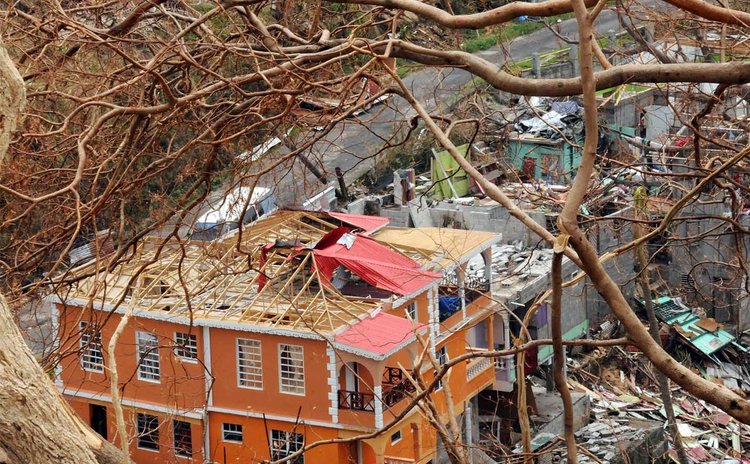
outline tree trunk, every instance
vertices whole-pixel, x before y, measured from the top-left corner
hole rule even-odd
[[[4,297],[0,296],[0,380],[0,459],[9,464],[52,463],[61,464],[122,463],[124,459],[121,453],[111,444],[99,436],[81,421],[57,391],[55,386],[37,362],[24,341]]]

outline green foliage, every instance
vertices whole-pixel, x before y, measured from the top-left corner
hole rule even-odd
[[[554,23],[558,20],[565,20],[573,17],[572,12],[564,14],[550,17],[543,21],[536,20],[534,21],[529,20],[522,22],[510,22],[504,25],[501,29],[483,34],[474,31],[470,32],[476,36],[466,38],[461,48],[466,52],[473,53],[485,50],[494,46],[501,42],[505,42],[510,41],[518,37],[530,34],[539,30],[545,27],[545,22],[550,23]]]
[[[491,33],[468,38],[463,42],[461,47],[463,51],[470,53],[474,53],[488,49],[498,44],[500,38],[499,33],[493,32]]]

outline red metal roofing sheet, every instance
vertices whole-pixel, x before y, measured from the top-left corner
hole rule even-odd
[[[328,212],[329,215],[339,220],[368,232],[378,229],[386,225],[390,222],[390,218],[375,216],[371,216],[333,212]]]
[[[376,315],[358,322],[341,333],[335,336],[334,341],[339,344],[348,346],[359,351],[382,356],[406,342],[410,341],[415,335],[415,330],[420,331],[424,329],[424,325],[413,326],[413,322],[403,318],[381,312]]]
[[[338,266],[342,265],[374,287],[402,296],[414,294],[441,279],[441,274],[420,269],[420,264],[408,257],[400,254],[368,237],[361,235],[348,235],[353,241],[349,246],[339,243],[339,239],[348,233],[345,228],[340,228],[330,232],[320,240],[313,251],[317,268],[326,279],[330,280],[333,273]]]

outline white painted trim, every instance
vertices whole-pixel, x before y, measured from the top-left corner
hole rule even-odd
[[[197,345],[196,348],[196,358],[192,358],[186,357],[179,355],[176,351],[181,347],[175,346],[172,351],[175,357],[176,357],[182,362],[193,364],[198,364],[198,358]],[[179,333],[184,335],[188,335],[188,341],[190,335],[196,336],[196,346],[197,344],[197,336],[195,333],[175,331],[173,333],[173,340],[176,346],[177,344],[177,334]]]
[[[375,426],[378,429],[382,428],[384,423],[383,416],[382,390],[382,385],[377,385],[373,388],[374,400]]]
[[[222,429],[221,433],[222,433],[221,441],[225,443],[243,444],[244,440],[245,431],[245,427],[241,424],[222,422]],[[242,438],[240,440],[226,439],[225,436],[226,432],[225,425],[236,425],[241,428],[241,432],[239,432]],[[238,433],[235,431],[230,431],[230,433]]]
[[[212,406],[208,408],[209,412],[228,414],[257,419],[265,419],[269,420],[289,423],[293,424],[302,422],[306,425],[336,429],[340,429],[358,431],[372,431],[372,428],[353,425],[349,425],[335,424],[321,421],[304,419],[300,420],[295,417],[290,417],[273,415],[233,409]]]
[[[326,345],[326,353],[328,357],[327,367],[329,372],[329,378],[328,382],[330,386],[330,391],[329,395],[331,404],[329,411],[333,423],[338,423],[338,381],[336,357],[336,353],[331,345]]]
[[[159,405],[122,398],[121,403],[125,406],[141,410],[151,411],[167,415],[183,417],[199,420],[203,420],[203,414],[197,410],[185,411],[181,411]],[[112,403],[111,396],[105,394],[88,392],[77,389],[65,388],[58,389],[61,394],[72,397],[89,399],[103,402]]]
[[[424,293],[430,289],[432,285],[438,284],[443,279],[436,279],[433,283],[426,287],[424,287],[408,295],[402,296],[396,299],[392,302],[392,306],[395,307],[399,306],[407,301],[415,298],[421,294]]]
[[[135,308],[132,312],[133,317],[169,322],[177,324],[219,328],[244,332],[267,334],[306,339],[326,341],[326,338],[315,333],[290,329],[266,327],[239,322],[202,318],[191,319],[188,317]],[[123,315],[128,311],[124,307],[95,301],[89,306],[89,301],[76,298],[61,299],[55,295],[48,295],[47,299],[53,302],[73,306],[79,308],[88,307],[95,310],[104,311]]]
[[[207,326],[202,329],[203,356],[204,372],[207,405],[211,406],[213,403],[213,391],[211,379],[212,377],[211,341],[210,334],[210,330]]]

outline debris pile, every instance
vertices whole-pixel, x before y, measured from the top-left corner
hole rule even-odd
[[[544,275],[549,272],[552,255],[552,249],[528,248],[519,240],[509,244],[500,244],[492,246],[492,277],[504,277],[515,275],[522,279]],[[480,278],[484,276],[484,263],[482,258],[479,254],[469,261],[467,268],[467,277]]]
[[[642,443],[651,440],[649,445],[641,448],[650,450],[653,455],[658,436],[644,431],[650,423],[661,431],[666,422],[666,414],[659,395],[653,368],[642,354],[630,352],[620,347],[608,349],[599,348],[585,356],[570,361],[570,386],[575,390],[589,394],[592,399],[592,423],[578,431],[578,443],[604,462],[617,462],[618,457],[626,453],[631,461],[639,448],[623,453],[630,443]],[[692,396],[673,385],[672,392],[673,404],[679,431],[689,457],[694,463],[715,462],[732,462],[750,464],[750,459],[745,457],[750,447],[750,427],[740,423],[718,408]],[[726,383],[728,377],[740,387],[747,385],[746,368],[737,365],[708,363],[700,368],[707,377]],[[589,462],[590,457],[579,457],[580,462]],[[670,449],[667,455],[675,458],[674,450]]]

